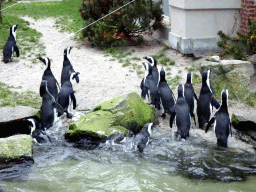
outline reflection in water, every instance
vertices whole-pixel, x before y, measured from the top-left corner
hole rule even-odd
[[[249,146],[238,141],[230,137],[228,150],[216,147],[216,139],[213,131],[206,135],[201,130],[191,129],[191,138],[187,140],[176,141],[174,137],[175,130],[165,129],[159,127],[155,129],[149,144],[142,154],[137,152],[130,137],[124,138],[114,138],[106,142],[96,144],[85,139],[76,144],[66,142],[63,136],[68,127],[63,123],[58,122],[48,133],[52,137],[54,142],[49,145],[34,145],[34,163],[28,162],[21,164],[17,164],[0,169],[0,190],[13,191],[81,191],[81,189],[88,191],[152,191],[166,191],[170,190],[174,191],[201,190],[217,191],[253,189],[256,177],[251,175],[256,173],[256,162],[255,155]]]

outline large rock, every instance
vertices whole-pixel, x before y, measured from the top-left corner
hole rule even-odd
[[[0,108],[0,124],[6,122],[4,123],[16,120],[24,119],[25,118],[29,118],[35,116],[37,114],[38,110],[30,107],[24,106],[17,106],[13,107],[4,107]]]
[[[16,135],[6,138],[1,138],[0,141],[0,160],[1,162],[14,161],[18,161],[24,159],[31,160],[33,159],[32,154],[33,140],[31,136],[29,135],[25,135],[21,134],[23,135]]]
[[[65,135],[65,138],[71,141],[80,138],[91,138],[100,140],[105,139],[113,135],[119,134],[126,135],[131,131],[134,133],[138,133],[145,124],[152,121],[156,120],[157,116],[154,109],[145,103],[140,97],[137,93],[129,93],[131,94],[121,96],[105,102],[97,106],[92,112],[87,114],[76,121],[70,124],[69,129]]]
[[[224,88],[228,88],[229,92],[229,98],[234,99],[245,101],[246,99],[249,95],[249,91],[248,89],[250,81],[250,77],[254,74],[254,70],[253,66],[250,61],[232,60],[221,60],[220,62],[202,61],[200,64],[200,69],[201,75],[205,69],[212,69],[210,77],[210,82],[213,93],[218,96],[221,96],[221,92]]]

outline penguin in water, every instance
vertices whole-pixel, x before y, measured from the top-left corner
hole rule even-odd
[[[72,116],[71,112],[70,114],[71,106],[71,102],[73,102],[73,109],[77,108],[76,107],[76,99],[74,93],[76,92],[73,89],[73,84],[75,80],[79,74],[79,72],[75,73],[75,72],[70,71],[71,75],[70,76],[70,80],[65,82],[61,88],[57,98],[57,102],[61,105],[65,113],[66,111],[67,115],[67,118],[71,118]],[[59,112],[58,116],[62,115]]]
[[[157,84],[158,84],[159,80],[159,72],[157,66],[157,62],[155,58],[151,56],[147,57],[146,56],[142,58],[145,59],[151,64],[152,68],[152,74]]]
[[[160,110],[160,94],[158,90],[157,84],[152,74],[152,66],[148,63],[144,63],[143,61],[143,64],[145,68],[145,76],[141,83],[141,87],[142,91],[141,96],[143,99],[147,99],[145,98],[148,97],[149,103],[155,105],[155,109],[156,108]]]
[[[227,89],[223,89],[222,94],[221,93],[222,100],[220,108],[218,110],[208,123],[208,124],[205,130],[205,134],[208,131],[210,126],[214,123],[215,135],[216,133],[217,141],[217,145],[220,146],[225,147],[225,149],[228,145],[227,144],[228,137],[231,132],[231,124],[228,111],[228,91]]]
[[[71,46],[72,47],[65,48],[64,51],[64,57],[63,66],[61,74],[61,85],[62,87],[65,82],[70,80],[70,71],[73,72],[75,72],[75,70],[74,70],[72,65],[70,61],[70,53],[73,47]],[[79,78],[80,77],[76,76],[76,82],[79,83]]]
[[[5,63],[9,63],[11,61],[12,63],[12,58],[15,51],[17,57],[19,57],[19,50],[17,46],[16,39],[16,31],[18,27],[18,23],[17,25],[14,25],[10,27],[10,34],[6,43],[3,50],[3,60]]]
[[[40,96],[42,97],[41,116],[41,129],[48,129],[53,126],[53,124],[55,120],[55,110],[56,108],[61,115],[64,113],[62,112],[64,112],[62,107],[56,102],[55,103],[55,98],[49,93],[48,88],[47,82],[48,81],[44,80],[41,82],[40,91]]]
[[[26,119],[26,120],[29,124],[29,126],[31,130],[31,134],[30,134],[32,137],[36,142],[41,144],[42,143],[51,143],[52,141],[50,137],[46,134],[44,130],[40,128],[40,124],[33,118],[29,118],[31,119]]]
[[[58,94],[58,90],[57,85],[59,88],[60,89],[59,85],[52,72],[50,66],[51,68],[51,63],[49,58],[47,57],[39,57],[38,59],[42,61],[43,62],[45,66],[44,67],[44,72],[42,77],[42,81],[45,80],[47,80],[47,88],[49,92],[54,98],[55,99],[56,99]]]
[[[202,85],[198,101],[197,106],[197,112],[199,127],[200,128],[202,129],[204,126],[209,120],[212,113],[213,105],[217,110],[220,106],[219,102],[214,98],[214,97],[210,87],[210,79],[209,81],[210,73],[210,69],[205,71],[204,71],[202,75]]]
[[[187,102],[190,109],[190,114],[193,119],[194,119],[195,124],[196,126],[196,123],[194,111],[194,98],[198,103],[198,99],[194,91],[193,85],[192,84],[192,80],[193,74],[194,73],[191,72],[187,73],[187,80],[184,86],[185,90],[184,89],[184,94],[186,101]]]
[[[149,139],[152,133],[152,128],[157,124],[154,122],[150,123],[147,123],[147,124],[143,126],[142,130],[136,135],[135,134],[134,141],[134,145],[137,147],[138,151],[142,153],[146,146],[148,145]]]
[[[180,137],[186,139],[188,136],[189,138],[189,134],[191,123],[191,119],[189,107],[184,97],[184,87],[183,85],[179,85],[178,88],[178,96],[175,107],[175,113],[176,119],[177,131],[176,135],[180,135]],[[174,117],[173,116],[171,123],[170,121],[170,126],[171,124],[172,126]]]
[[[158,86],[158,89],[160,93],[160,102],[162,106],[161,109],[164,109],[164,111],[162,115],[162,117],[165,117],[165,113],[168,113],[170,116],[171,119],[174,116],[175,110],[175,99],[174,95],[172,91],[167,83],[166,79],[165,78],[165,71],[163,67],[162,67],[160,71],[160,78]],[[173,120],[169,120],[171,121]]]

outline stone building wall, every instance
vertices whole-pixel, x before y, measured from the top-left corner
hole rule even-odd
[[[241,0],[240,18],[240,32],[243,34],[247,34],[249,30],[247,23],[249,17],[252,20],[256,20],[256,0]]]

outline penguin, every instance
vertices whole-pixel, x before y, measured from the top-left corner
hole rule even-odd
[[[160,110],[160,93],[159,93],[157,85],[155,80],[152,74],[152,66],[148,63],[144,63],[143,61],[143,64],[145,68],[145,76],[142,82],[141,83],[141,87],[142,91],[141,95],[143,99],[145,99],[147,95],[150,104],[153,104],[155,107],[156,108]]]
[[[191,123],[191,119],[189,107],[184,97],[184,87],[183,85],[179,85],[178,88],[178,96],[175,107],[175,114],[170,123],[172,126],[174,117],[176,116],[176,119],[177,131],[176,135],[180,135],[180,137],[185,139],[190,136],[189,135],[189,134]]]
[[[187,73],[187,80],[184,86],[185,90],[184,89],[184,94],[186,101],[187,102],[190,109],[190,114],[193,119],[194,119],[195,124],[196,126],[196,123],[194,111],[194,98],[198,103],[198,99],[196,95],[193,87],[192,82],[193,73],[192,72],[188,72],[190,73]]]
[[[152,128],[157,124],[154,122],[150,123],[148,123],[144,125],[141,131],[137,134],[135,136],[133,141],[135,146],[137,147],[138,151],[142,153],[146,146],[148,145],[149,139],[152,133]]]
[[[75,73],[70,70],[71,75],[70,76],[70,80],[65,82],[61,88],[57,98],[57,102],[61,105],[65,113],[66,111],[67,115],[67,118],[71,118],[72,116],[71,112],[70,114],[71,102],[73,102],[73,109],[77,108],[76,107],[76,99],[74,93],[76,92],[73,89],[73,85],[74,81],[77,77],[79,74],[79,72]],[[60,113],[57,115],[60,116]]]
[[[75,72],[75,70],[74,70],[72,65],[70,61],[70,53],[73,47],[71,46],[69,47],[64,49],[64,57],[63,66],[61,74],[61,85],[62,87],[65,82],[70,80],[70,75],[69,71]],[[79,78],[80,77],[76,76],[76,82],[79,83]]]
[[[159,72],[157,66],[157,62],[155,58],[151,56],[147,57],[146,56],[142,58],[145,59],[151,64],[152,68],[152,73],[154,78],[157,84],[159,81]]]
[[[219,102],[214,98],[214,97],[210,87],[210,79],[209,81],[210,73],[210,69],[205,71],[204,71],[202,75],[202,85],[198,101],[197,106],[197,112],[199,127],[200,129],[204,129],[203,128],[209,120],[212,114],[213,105],[217,110],[220,106]]]
[[[53,126],[53,124],[55,120],[55,107],[61,115],[64,113],[63,108],[56,102],[55,101],[54,97],[49,93],[48,88],[48,84],[46,80],[44,80],[41,82],[40,91],[40,96],[42,97],[41,114],[41,129],[48,129]]]
[[[209,129],[209,128],[213,123],[214,125],[215,132],[217,139],[217,145],[226,148],[228,147],[227,142],[229,134],[230,132],[231,134],[231,122],[229,117],[228,108],[228,90],[223,88],[221,96],[222,98],[221,106],[210,120],[207,125],[206,130],[205,128],[205,132],[206,134]]]
[[[50,137],[46,134],[44,130],[40,128],[40,126],[41,124],[37,122],[34,118],[29,118],[31,119],[26,119],[26,120],[29,124],[31,131],[30,135],[31,135],[34,141],[41,144],[42,143],[51,143],[52,141]]]
[[[47,88],[50,93],[54,98],[55,99],[57,98],[58,92],[58,88],[60,89],[59,85],[52,72],[50,66],[51,68],[51,63],[49,58],[47,57],[39,57],[38,59],[42,61],[43,62],[45,66],[44,68],[44,72],[42,77],[42,81],[45,80],[47,80]]]
[[[170,118],[173,117],[173,116],[175,112],[175,103],[176,101],[174,95],[172,91],[167,83],[166,79],[165,78],[165,71],[163,67],[162,67],[160,71],[160,76],[159,80],[158,89],[160,93],[160,101],[162,108],[160,109],[164,109],[164,111],[162,115],[162,117],[165,117],[165,113],[168,113],[170,116]]]
[[[18,27],[18,23],[17,25],[14,25],[10,27],[10,34],[4,47],[3,52],[3,60],[5,63],[9,63],[11,61],[12,63],[12,58],[15,51],[17,57],[19,57],[19,50],[17,46],[16,39],[16,31]]]

